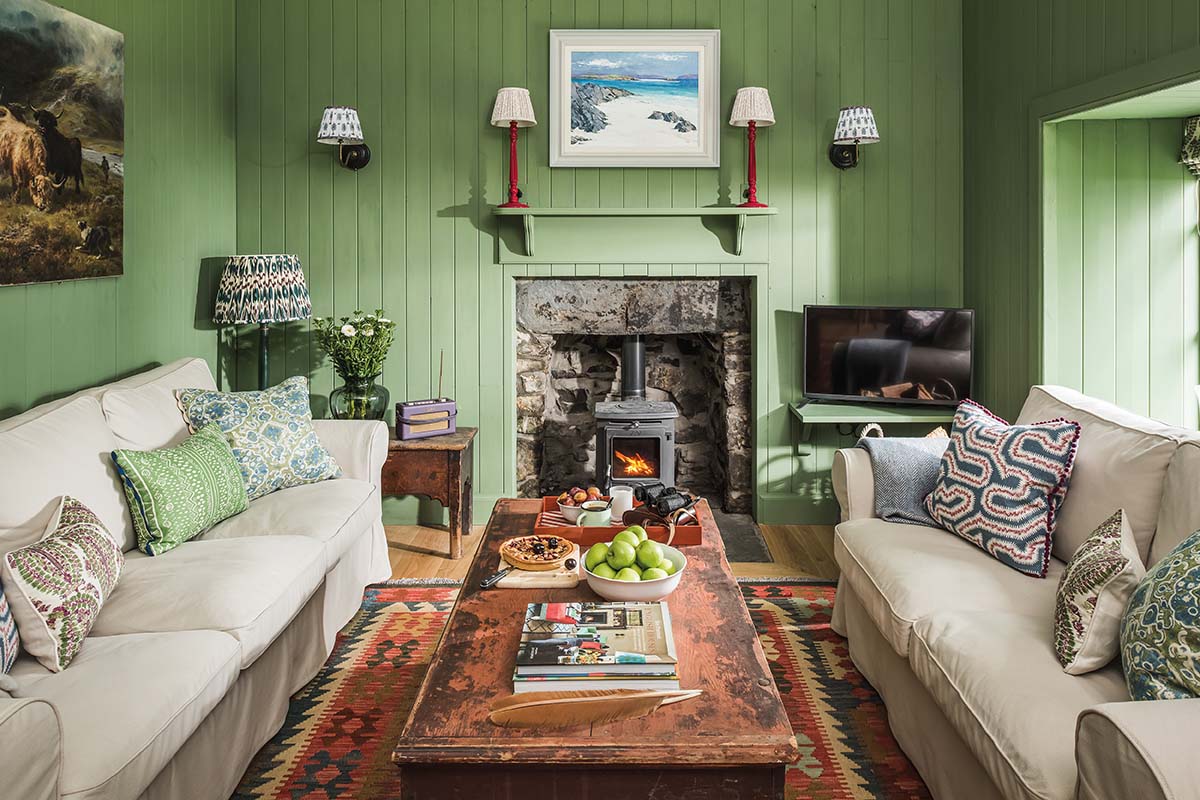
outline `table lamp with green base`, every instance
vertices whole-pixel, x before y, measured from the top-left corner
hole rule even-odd
[[[260,325],[259,389],[267,389],[269,380],[269,324],[311,318],[311,302],[300,260],[296,255],[236,255],[228,258],[218,285],[213,321],[219,324],[255,324]]]

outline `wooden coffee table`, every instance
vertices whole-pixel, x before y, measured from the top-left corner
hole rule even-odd
[[[707,504],[698,505],[704,543],[684,548],[689,564],[679,587],[668,599],[683,688],[704,690],[703,697],[663,708],[645,718],[580,729],[502,729],[491,724],[486,717],[492,700],[512,694],[511,674],[527,603],[599,600],[584,583],[573,589],[479,590],[478,583],[495,569],[502,540],[531,532],[540,501],[505,499],[498,501],[392,758],[401,770],[401,797],[413,799],[463,798],[519,800],[545,798],[783,798],[785,765],[798,759],[797,744],[740,591],[726,561],[720,536]]]

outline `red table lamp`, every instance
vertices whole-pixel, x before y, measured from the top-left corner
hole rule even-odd
[[[526,88],[505,87],[498,90],[491,118],[491,125],[498,127],[508,127],[510,144],[510,166],[508,202],[501,204],[500,208],[524,208],[529,206],[520,202],[521,192],[517,189],[518,175],[517,148],[517,128],[537,125],[529,92]]]
[[[757,208],[766,207],[766,204],[758,202],[756,192],[756,128],[775,125],[773,110],[768,92],[764,87],[745,87],[739,89],[735,98],[729,122],[733,126],[748,128],[749,153],[748,158],[748,189],[745,202],[738,207],[752,207]]]

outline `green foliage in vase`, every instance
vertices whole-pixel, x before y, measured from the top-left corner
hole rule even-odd
[[[345,381],[351,381],[372,378],[380,374],[394,337],[395,323],[384,315],[383,309],[378,309],[373,313],[367,314],[357,310],[353,316],[336,319],[332,317],[314,317],[314,327],[318,342],[328,355],[337,374]]]

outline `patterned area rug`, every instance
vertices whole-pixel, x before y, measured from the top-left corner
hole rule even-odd
[[[361,611],[340,635],[334,651],[321,673],[294,697],[282,731],[255,756],[234,796],[238,798],[374,800],[399,796],[398,773],[389,759],[456,594],[458,587],[397,582],[368,588]],[[921,780],[890,734],[882,701],[850,662],[846,641],[828,628],[835,589],[828,584],[797,581],[753,581],[740,584],[802,752],[801,760],[787,771],[787,798],[826,800],[925,798],[929,796]]]

